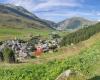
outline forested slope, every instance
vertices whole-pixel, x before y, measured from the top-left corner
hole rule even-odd
[[[100,32],[100,23],[97,24],[92,26],[86,27],[77,31],[65,36],[62,41],[61,44],[62,45],[64,46],[69,45],[72,43],[74,43],[75,44],[80,42],[81,41],[87,40],[88,39],[95,34],[99,32]]]

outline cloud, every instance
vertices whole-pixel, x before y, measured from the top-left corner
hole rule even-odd
[[[33,10],[36,5],[33,0],[7,0],[6,3],[8,3],[13,4],[17,6],[21,6],[25,8],[30,11],[34,11]]]
[[[80,10],[78,10],[74,9],[76,10],[72,9],[63,9],[65,10],[59,9],[61,10],[56,10],[44,11],[40,11],[35,13],[37,14],[47,16],[54,16],[63,17],[67,17],[80,16],[92,16],[96,14],[94,11]],[[44,13],[45,13],[45,14],[44,15]],[[99,16],[99,13],[98,14]]]
[[[100,16],[100,12],[99,12],[95,15]]]
[[[74,10],[70,11],[70,10],[65,12],[59,13],[61,12],[45,12],[45,15],[44,13],[40,13],[36,14],[41,18],[44,18],[49,20],[53,20],[54,22],[58,22],[63,20],[66,19],[73,17],[83,17],[90,20],[96,20],[100,19],[100,15],[99,17],[95,16],[94,17],[95,13],[91,11],[92,12],[88,11],[90,12],[86,11],[72,11]],[[91,14],[90,15],[90,13],[91,13]],[[41,15],[42,15],[42,16],[41,17]]]
[[[65,6],[66,7],[76,7],[81,5],[80,2],[81,1],[83,0],[36,0],[38,1],[34,0],[8,0],[5,2],[9,3],[19,6],[23,6],[25,8],[30,11],[35,11],[43,9],[47,10],[50,9],[57,7]]]
[[[58,7],[62,6],[69,7],[76,7],[82,5],[76,1],[78,0],[66,0],[68,1],[64,0],[47,0],[46,2],[38,4],[34,9],[34,10],[45,9]]]
[[[86,0],[3,0],[7,2],[5,3],[9,3],[19,6],[21,6],[34,13],[41,18],[55,21],[57,22],[63,20],[63,19],[75,16],[82,16],[87,18],[100,19],[100,13],[98,12],[96,12],[96,10],[94,6],[92,5],[87,5]]]

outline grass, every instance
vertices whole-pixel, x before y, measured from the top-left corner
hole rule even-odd
[[[16,37],[22,39],[28,39],[30,34],[32,34],[34,36],[40,35],[44,38],[49,38],[49,34],[50,34],[55,30],[50,30],[46,29],[42,30],[38,29],[34,29],[24,28],[26,29],[19,28],[15,29],[17,28],[0,28],[0,40],[4,40],[13,39]],[[63,35],[67,34],[67,32],[63,32],[55,31],[56,32],[62,36],[65,36]]]
[[[36,36],[40,34],[40,35],[45,36],[47,37],[49,33],[53,32],[52,31],[46,30],[42,30],[28,29],[15,29],[9,28],[11,29],[7,28],[9,29],[3,28],[4,29],[0,28],[0,39],[3,40],[10,39],[14,39],[15,37],[23,39],[25,39],[29,38],[29,35],[32,34],[34,36]]]
[[[79,43],[79,44],[67,47],[68,48],[64,47],[63,48],[59,50],[59,52],[47,54],[42,55],[39,59],[41,64],[35,64],[34,61],[38,61],[38,59],[34,59],[30,61],[32,62],[27,63],[19,64],[14,64],[0,63],[0,80],[55,80],[59,74],[68,69],[72,69],[73,70],[78,71],[84,75],[87,79],[92,80],[96,80],[100,74],[100,69],[99,71],[100,63],[100,33],[95,35],[94,36],[87,40]],[[47,37],[49,36],[47,35],[53,31],[47,30],[48,31],[29,29],[12,29],[14,28],[8,29],[4,28],[0,28],[0,39],[3,40],[14,38],[16,35],[18,38],[27,39],[27,34],[28,36],[31,32],[33,35],[37,35],[37,33]],[[65,32],[61,32],[60,35],[64,35]],[[93,43],[97,42],[96,43],[96,44]],[[69,58],[67,57],[70,56]],[[82,80],[81,78],[80,80]],[[44,63],[41,63],[42,62]]]
[[[68,69],[72,69],[73,70],[78,71],[84,75],[87,79],[92,79],[90,78],[95,77],[96,73],[95,75],[95,71],[97,68],[98,66],[98,70],[100,65],[97,64],[100,63],[100,40],[99,42],[95,42],[97,43],[95,44],[88,49],[81,51],[79,55],[74,56],[60,61],[55,60],[53,61],[49,61],[48,63],[44,64],[36,64],[32,63],[22,64],[17,65],[19,64],[12,65],[10,64],[6,65],[8,64],[0,66],[0,80],[55,80],[60,73]],[[97,74],[100,75],[100,73]]]

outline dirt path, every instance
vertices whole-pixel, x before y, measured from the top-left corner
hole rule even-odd
[[[75,45],[67,47],[62,47],[64,48],[59,49],[59,51],[55,53],[49,53],[45,54],[38,58],[34,60],[36,64],[37,63],[44,63],[49,61],[58,60],[62,60],[75,55],[79,54],[82,50],[87,49],[90,47],[95,43],[96,43],[96,41],[100,40],[100,36],[99,38],[100,34],[100,33],[98,34],[97,34],[93,36],[89,39],[85,41],[79,43]]]

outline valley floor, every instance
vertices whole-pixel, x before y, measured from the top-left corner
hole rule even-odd
[[[0,41],[2,41],[10,39],[15,39],[15,37],[19,39],[22,39],[26,40],[30,39],[30,35],[35,36],[41,35],[43,38],[49,38],[51,33],[53,32],[57,32],[60,36],[63,36],[69,33],[67,32],[61,31],[57,31],[45,29],[44,30],[38,29],[24,28],[26,29],[20,28],[0,28]]]

